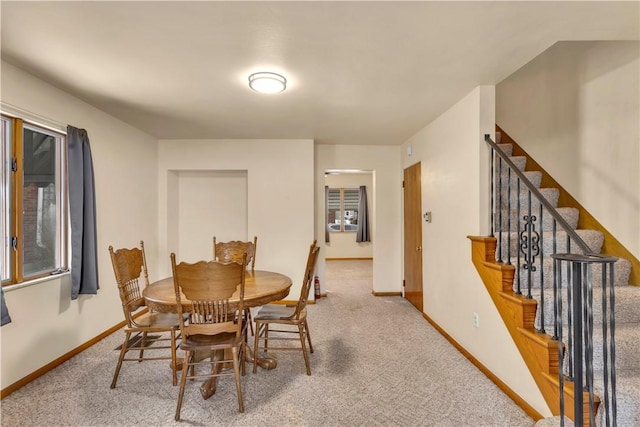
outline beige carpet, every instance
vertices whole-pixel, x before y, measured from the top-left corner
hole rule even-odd
[[[1,403],[2,426],[157,426],[172,425],[219,426],[497,426],[519,427],[534,426],[534,421],[529,417],[426,322],[416,309],[400,297],[375,297],[371,295],[371,261],[332,261],[327,263],[327,297],[308,307],[311,336],[315,351],[311,356],[312,375],[307,377],[301,354],[291,352],[278,354],[278,367],[271,371],[260,370],[256,375],[248,372],[242,381],[246,413],[238,414],[236,395],[232,377],[221,378],[216,395],[206,401],[201,398],[196,382],[187,385],[181,423],[173,421],[178,388],[171,385],[171,377],[166,361],[124,364],[116,390],[109,388],[117,357],[115,349],[124,337],[121,332],[115,333],[61,366],[5,398]]]

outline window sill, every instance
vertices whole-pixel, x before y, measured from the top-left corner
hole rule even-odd
[[[15,284],[7,285],[3,286],[2,288],[5,293],[13,291],[19,289],[35,285],[52,280],[56,280],[60,279],[65,276],[70,275],[70,270],[57,274],[54,274],[31,280]]]

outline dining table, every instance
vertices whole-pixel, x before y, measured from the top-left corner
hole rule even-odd
[[[247,270],[245,276],[245,283],[244,304],[246,308],[257,307],[272,302],[284,299],[288,295],[293,282],[288,276],[276,272],[260,270]],[[164,313],[177,313],[177,303],[173,277],[167,277],[152,283],[143,289],[142,295],[149,310]],[[200,389],[202,395],[205,400],[215,393],[216,382],[212,379],[203,384]],[[265,356],[260,356],[257,362],[259,366],[268,369],[273,369],[276,364],[275,359]],[[184,312],[189,312],[191,302],[181,293],[181,302]],[[237,290],[229,300],[232,304],[239,301],[239,290]],[[253,355],[251,351],[246,351],[246,357],[251,363]]]

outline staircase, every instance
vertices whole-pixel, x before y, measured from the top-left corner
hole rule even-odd
[[[557,207],[562,197],[559,188],[540,188],[541,184],[550,180],[544,177],[543,171],[527,170],[527,165],[533,163],[527,156],[513,156],[513,143],[497,145],[535,187],[548,204],[531,197],[529,191],[518,183],[514,173],[502,169],[494,171],[495,181],[500,181],[501,189],[512,183],[512,190],[503,190],[492,205],[494,216],[500,219],[493,237],[472,237],[472,260],[542,394],[554,415],[560,414],[559,348],[558,341],[551,338],[559,332],[554,329],[554,261],[549,255],[556,253],[600,253],[605,245],[606,232],[590,229],[579,229],[581,211],[573,207]],[[633,282],[638,278],[636,258],[629,260],[617,254],[618,260],[612,264],[615,294],[615,323],[616,421],[608,424],[625,427],[640,426],[640,286],[629,286],[630,277]],[[542,223],[537,225],[540,243],[539,251],[532,264],[527,265],[527,254],[522,249],[522,232],[527,228],[522,216],[538,215],[542,203]],[[594,331],[594,392],[602,394],[603,387],[598,378],[603,378],[602,330],[596,327]],[[574,390],[572,382],[563,381],[564,413],[571,420],[575,419],[573,411]],[[593,301],[601,301],[602,264],[593,264]],[[598,325],[609,316],[603,313],[600,304],[593,304],[593,325]],[[598,412],[594,415],[597,426],[606,424],[603,410],[597,410],[600,396],[596,396],[594,408]],[[589,399],[586,391],[583,395],[585,425],[589,425]],[[561,425],[560,417],[539,421],[540,426]],[[562,217],[557,221],[548,213],[547,205]],[[582,247],[571,237],[576,235],[587,247]],[[556,223],[562,223],[572,231],[563,231]],[[562,294],[562,304],[567,307],[567,295]],[[566,331],[566,316],[561,329]],[[560,337],[568,337],[565,331]]]

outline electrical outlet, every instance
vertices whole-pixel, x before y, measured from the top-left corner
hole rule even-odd
[[[479,317],[478,313],[474,312],[473,311],[472,318],[473,325],[475,328],[479,328]]]

